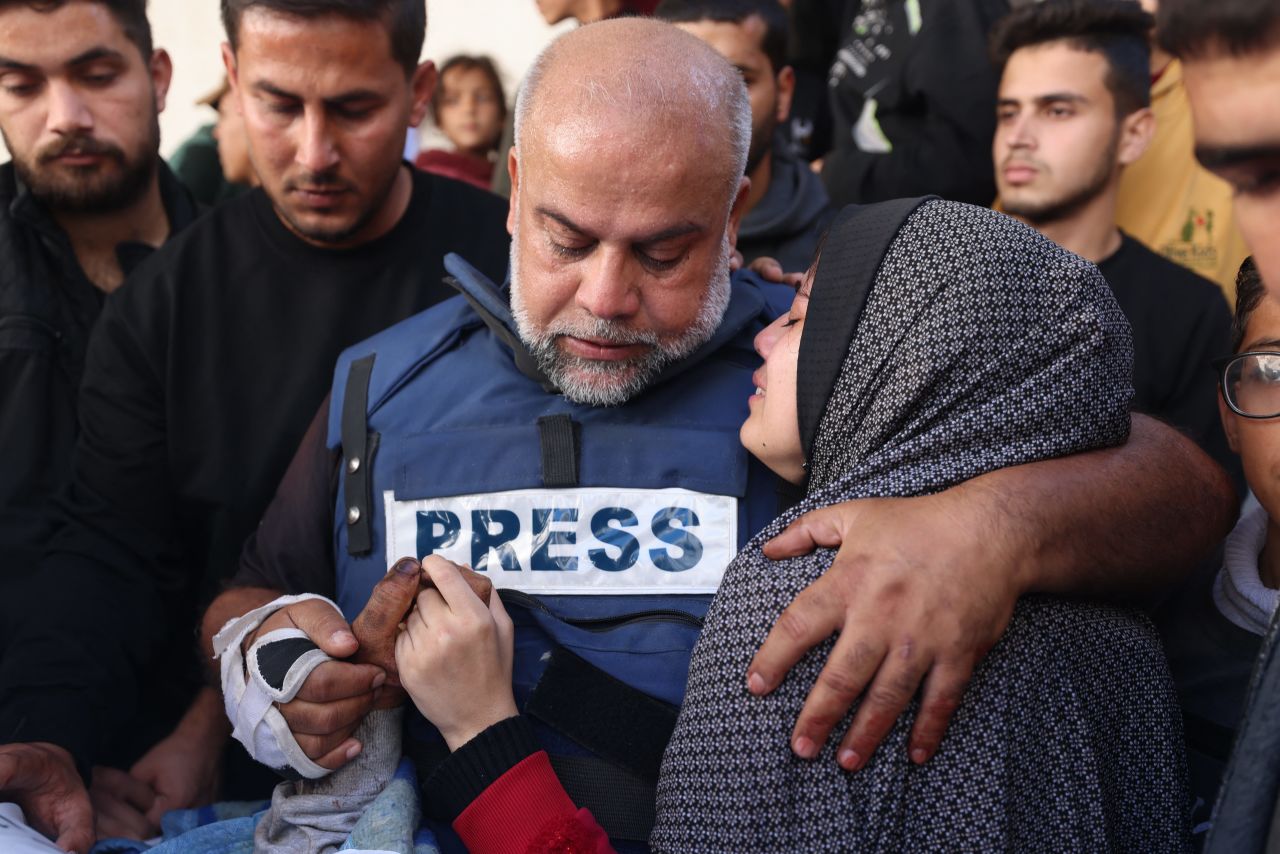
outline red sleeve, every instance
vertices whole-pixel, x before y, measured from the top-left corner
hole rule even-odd
[[[479,854],[614,854],[608,838],[587,809],[578,809],[564,790],[555,774],[545,751],[538,751],[516,764],[490,785],[453,821],[453,827],[469,851]]]

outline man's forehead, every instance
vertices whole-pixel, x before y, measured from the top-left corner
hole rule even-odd
[[[1280,112],[1265,106],[1280,102],[1280,43],[1273,48],[1249,54],[1235,55],[1220,53],[1183,60],[1183,79],[1192,114],[1197,148],[1201,150],[1226,149],[1263,149],[1280,146]]]
[[[335,14],[303,17],[260,7],[249,7],[241,17],[238,28],[236,57],[238,62],[274,63],[278,72],[285,66],[293,68],[296,76],[339,75],[361,72],[384,72],[394,68],[403,76],[403,70],[393,56],[390,34],[385,24],[377,19],[357,19]]]
[[[1083,50],[1063,40],[1020,48],[1011,54],[1001,78],[1000,87],[1002,96],[1008,90],[1017,89],[1017,97],[1033,98],[1060,91],[1082,92],[1104,86],[1108,66],[1105,57],[1097,52]]]
[[[132,44],[120,23],[104,4],[90,2],[72,2],[54,9],[39,11],[25,4],[0,6],[0,58],[25,65],[50,68],[80,61],[90,54],[113,53],[127,56]]]
[[[710,45],[732,62],[749,57],[754,59],[767,58],[764,54],[764,40],[767,30],[764,21],[757,15],[753,14],[739,22],[706,20],[676,23],[677,27],[697,37]]]

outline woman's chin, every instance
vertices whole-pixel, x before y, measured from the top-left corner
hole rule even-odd
[[[781,452],[776,445],[771,446],[765,437],[761,425],[757,423],[757,418],[753,412],[740,429],[740,442],[748,452],[781,478],[795,485],[802,485],[807,476],[802,455]]]

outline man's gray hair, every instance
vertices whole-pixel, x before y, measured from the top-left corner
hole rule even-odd
[[[619,66],[613,66],[607,79],[589,74],[575,82],[579,104],[602,109],[621,108],[635,115],[662,117],[700,101],[703,126],[724,129],[733,159],[728,191],[730,204],[736,195],[740,179],[745,173],[752,135],[752,115],[747,89],[741,74],[718,53],[698,39],[667,23],[651,20],[625,19],[588,24],[555,40],[539,54],[526,75],[518,95],[514,116],[514,148],[518,159],[535,108],[542,99],[544,84],[559,55],[576,40],[598,34],[598,28],[625,26],[655,28],[678,43],[679,51],[658,51],[674,55],[656,56],[639,51],[618,58]]]

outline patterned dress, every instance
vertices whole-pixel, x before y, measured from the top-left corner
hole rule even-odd
[[[757,536],[730,565],[694,653],[685,702],[663,762],[652,845],[657,851],[760,852],[787,851],[1183,851],[1189,844],[1180,716],[1163,652],[1150,623],[1131,611],[1049,597],[1020,600],[1005,635],[978,667],[935,758],[919,767],[906,757],[914,703],[861,771],[845,773],[834,759],[851,712],[813,762],[796,758],[787,744],[794,722],[834,643],[829,640],[808,653],[772,695],[754,698],[744,686],[748,663],[785,606],[830,566],[832,551],[776,562],[763,557],[761,545],[806,511],[859,497],[925,495],[999,468],[1121,443],[1127,435],[1131,348],[1127,324],[1097,269],[1012,220],[984,209],[932,199],[915,208],[886,247],[864,238],[881,205],[844,211],[826,240],[809,307],[800,350],[800,419],[811,472],[804,501]],[[806,414],[805,377],[834,353],[838,371],[819,397],[826,405]],[[833,334],[829,317],[848,317],[857,315],[847,335]]]

